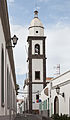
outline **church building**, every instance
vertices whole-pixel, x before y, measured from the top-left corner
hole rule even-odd
[[[27,40],[28,44],[28,60],[29,76],[29,82],[28,86],[30,87],[28,87],[29,91],[28,89],[29,93],[29,112],[32,113],[38,113],[39,111],[39,104],[40,100],[39,97],[42,90],[46,85],[46,59],[45,48],[45,44],[46,36],[44,36],[44,27],[42,23],[38,17],[38,12],[36,9],[34,12],[34,16],[33,20],[32,20],[30,25],[28,29],[29,31],[29,35]]]

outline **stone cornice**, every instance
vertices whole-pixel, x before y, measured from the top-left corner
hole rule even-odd
[[[46,36],[28,36],[27,41],[28,42],[31,40],[45,40],[46,38]]]

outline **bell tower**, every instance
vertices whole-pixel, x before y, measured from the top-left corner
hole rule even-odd
[[[46,37],[44,35],[44,28],[42,23],[38,17],[38,11],[36,11],[38,10],[34,11],[34,19],[32,20],[30,25],[28,29],[29,29],[29,35],[27,40],[28,44],[28,62],[29,66],[28,64],[29,68],[29,110],[30,114],[31,112],[38,113],[39,111],[39,104],[36,100],[36,95],[39,94],[46,85],[46,63],[45,48],[45,41]]]

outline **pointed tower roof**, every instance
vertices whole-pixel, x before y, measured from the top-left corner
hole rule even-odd
[[[38,17],[38,11],[36,9],[34,12],[34,18],[31,22],[29,28],[29,29],[33,27],[39,27],[44,28],[42,23]]]

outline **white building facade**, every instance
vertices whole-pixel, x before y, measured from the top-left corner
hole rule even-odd
[[[50,115],[55,114],[60,114],[58,115],[64,114],[68,114],[66,115],[70,116],[70,71],[67,72],[63,74],[58,77],[57,77],[50,82],[52,82],[51,91],[51,110],[52,110]],[[60,89],[60,91],[58,95],[56,91],[57,87],[61,88]]]
[[[42,102],[47,100],[47,102],[49,97],[49,104],[48,102],[49,108],[49,115],[51,118],[52,114],[57,114],[61,115],[62,113],[62,115],[66,114],[66,115],[70,116],[70,71],[68,71],[63,74],[51,80],[51,81],[45,88],[42,92],[41,94],[41,98]],[[47,93],[46,88],[48,88],[48,94],[46,94],[45,98],[44,96],[45,94],[45,90],[46,92]],[[44,109],[41,110],[41,107],[40,109],[40,113],[42,110],[43,116],[44,114]],[[46,110],[47,112],[47,109]]]
[[[40,97],[41,101],[41,103],[39,103],[39,114],[43,116],[48,117],[50,113],[50,91],[51,91],[50,87],[51,87],[49,83],[48,83],[46,87],[42,90]]]
[[[11,48],[10,49],[6,49],[8,48],[6,47],[8,42],[11,40],[10,32],[9,21],[8,17],[7,4],[6,0],[1,0],[0,3],[0,116],[4,116],[4,117],[8,116],[13,117],[11,116],[16,114],[16,79],[15,70],[13,56],[13,52]],[[2,117],[0,117],[1,119],[2,120]]]
[[[26,78],[24,82],[23,93],[23,113],[27,112],[28,114],[29,110],[29,84],[28,86],[29,80],[27,79]]]

